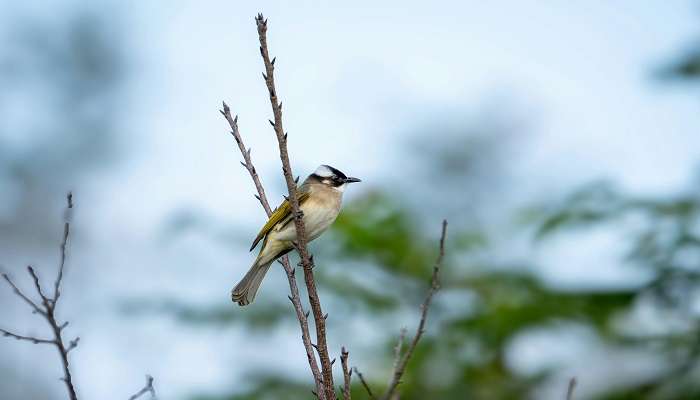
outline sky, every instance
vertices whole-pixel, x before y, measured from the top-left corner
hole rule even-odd
[[[215,226],[231,225],[252,233],[264,220],[226,124],[218,113],[223,99],[231,106],[272,202],[282,199],[283,183],[274,135],[267,121],[271,114],[264,85],[253,16],[262,11],[269,20],[270,51],[277,59],[276,76],[295,174],[306,175],[325,162],[365,181],[362,188],[347,193],[348,199],[398,178],[413,161],[404,150],[412,141],[429,141],[440,137],[411,138],[406,133],[437,118],[457,118],[485,109],[523,114],[525,123],[512,155],[510,190],[524,198],[606,177],[637,193],[672,192],[688,182],[700,156],[698,99],[654,80],[653,72],[697,35],[698,7],[691,1],[647,2],[601,0],[582,3],[529,1],[463,2],[233,2],[227,1],[31,2],[9,4],[0,20],[25,16],[59,20],[76,9],[103,10],[108,26],[123,38],[128,55],[127,94],[120,106],[123,161],[75,188],[82,206],[78,217],[99,228],[84,228],[87,243],[76,240],[72,253],[74,266],[101,265],[84,272],[91,285],[72,288],[81,293],[70,299],[83,312],[71,316],[84,339],[74,358],[78,382],[85,398],[124,399],[126,386],[139,388],[145,372],[155,375],[162,398],[175,398],[202,386],[217,392],[230,386],[231,358],[255,358],[246,345],[222,352],[215,344],[222,341],[246,342],[245,333],[208,331],[182,327],[171,321],[137,318],[127,324],[112,317],[117,299],[150,295],[177,296],[199,304],[228,301],[227,292],[249,261],[244,234],[227,249],[195,234],[161,244],[163,223],[178,210],[192,208],[208,216]],[[590,258],[558,271],[559,260],[577,255],[570,241],[541,256],[544,270],[555,282],[576,282],[591,276]],[[25,369],[45,350],[0,343],[1,351],[19,359]],[[280,369],[292,372],[303,358],[301,346],[296,346]],[[283,347],[297,332],[289,328],[270,339]],[[43,366],[39,372],[50,381],[57,371]],[[608,243],[615,238],[588,238],[592,245]],[[12,318],[23,324],[29,319],[13,309]],[[170,337],[168,343],[153,343],[160,334]],[[251,360],[252,365],[266,365],[264,360]]]

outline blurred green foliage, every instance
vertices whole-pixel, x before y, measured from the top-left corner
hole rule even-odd
[[[653,309],[666,317],[653,321],[657,329],[638,329],[633,332],[614,332],[614,336],[619,342],[652,345],[658,350],[659,359],[668,362],[668,369],[651,381],[610,395],[610,399],[626,398],[693,399],[700,397],[700,373],[698,364],[700,353],[700,315],[697,302],[700,291],[700,188],[695,182],[686,192],[671,196],[641,197],[624,194],[609,185],[594,185],[569,197],[560,204],[543,213],[544,217],[538,233],[542,236],[559,233],[566,229],[592,225],[607,224],[622,230],[622,236],[628,239],[622,245],[627,247],[625,262],[645,271],[649,278],[639,286],[634,288],[633,301],[625,312],[632,312],[635,304],[640,308]]]
[[[624,192],[608,182],[595,182],[562,196],[551,195],[539,204],[516,213],[527,233],[518,239],[545,250],[554,238],[585,233],[587,229],[600,228],[620,234],[619,247],[625,249],[618,265],[638,270],[641,279],[621,285],[586,286],[563,288],[552,285],[537,273],[532,261],[508,262],[494,255],[509,254],[509,242],[500,241],[493,232],[451,213],[460,224],[450,224],[441,289],[431,310],[427,333],[417,348],[400,386],[402,400],[447,399],[495,400],[538,397],[543,386],[559,383],[563,399],[567,383],[552,364],[527,373],[512,364],[513,344],[533,331],[554,332],[561,327],[582,327],[602,345],[615,350],[653,354],[659,370],[641,379],[618,382],[615,376],[587,397],[602,400],[625,399],[688,399],[700,397],[698,300],[700,293],[700,191],[696,184],[675,195],[638,196]],[[372,189],[346,205],[330,233],[313,249],[324,267],[315,270],[326,311],[343,317],[331,323],[331,342],[362,336],[367,332],[354,330],[346,321],[360,319],[380,333],[381,340],[374,343],[350,346],[352,365],[369,367],[363,371],[374,393],[381,393],[391,372],[394,347],[402,324],[389,316],[409,316],[409,336],[418,319],[418,307],[426,291],[436,253],[441,209],[411,206],[400,196]],[[310,399],[311,381],[299,381],[263,370],[246,381],[248,386],[228,396],[201,396],[194,399]],[[225,311],[214,313],[216,320],[271,329],[277,323],[290,320],[291,308],[254,304],[265,324]],[[189,310],[181,305],[174,308],[176,315],[202,314],[188,320],[209,323],[210,310]],[[369,398],[355,378],[352,391],[355,399]],[[644,325],[634,320],[640,312],[658,316]],[[523,232],[509,231],[506,236],[518,237]]]
[[[700,77],[700,46],[696,43],[694,46],[690,47],[686,53],[662,68],[659,75],[664,79],[675,80],[682,82],[697,82]]]

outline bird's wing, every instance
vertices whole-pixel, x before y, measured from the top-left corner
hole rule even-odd
[[[292,208],[288,200],[284,200],[282,204],[274,210],[268,221],[262,228],[254,240],[250,249],[251,252],[261,240],[279,223],[285,219],[290,220]],[[297,193],[300,206],[309,196],[309,192],[303,191],[298,191]]]

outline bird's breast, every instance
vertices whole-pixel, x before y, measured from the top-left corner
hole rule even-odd
[[[312,240],[316,238],[328,228],[335,220],[340,211],[338,206],[326,204],[318,204],[318,202],[312,202],[308,201],[301,207],[304,214],[304,221],[308,238]]]
[[[329,191],[327,192],[318,192],[312,193],[306,201],[301,206],[306,233],[309,241],[313,240],[319,236],[334,222],[340,211],[341,199],[341,195]],[[294,222],[291,221],[283,227],[276,236],[280,239],[285,240],[296,240],[296,228]]]

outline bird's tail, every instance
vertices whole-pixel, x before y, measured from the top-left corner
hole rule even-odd
[[[237,303],[241,306],[248,305],[253,301],[262,281],[274,259],[261,264],[258,262],[264,260],[257,259],[246,274],[237,285],[233,288],[231,293],[232,301]]]

